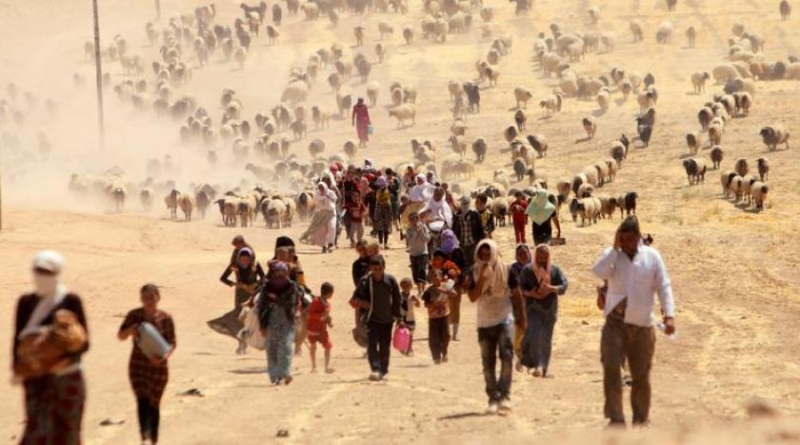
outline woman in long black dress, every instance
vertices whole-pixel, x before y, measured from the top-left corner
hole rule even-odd
[[[220,278],[221,282],[231,287],[235,287],[234,309],[216,320],[208,322],[210,327],[220,333],[234,337],[240,342],[236,352],[239,356],[246,352],[247,344],[242,333],[244,325],[239,319],[243,306],[256,292],[260,284],[265,279],[265,274],[261,266],[255,259],[255,254],[251,248],[246,247],[239,250],[236,262],[228,266]],[[229,279],[232,274],[236,274],[236,281]]]
[[[560,296],[565,294],[568,288],[568,281],[562,270],[557,266],[552,264],[549,247],[545,244],[541,244],[535,248],[533,262],[522,270],[520,285],[523,296],[526,300],[527,324],[527,331],[522,343],[522,364],[532,370],[534,376],[547,378],[551,355],[553,335],[558,312],[558,301]]]
[[[141,437],[142,443],[157,445],[159,437],[160,411],[160,402],[169,378],[167,360],[176,348],[176,341],[174,324],[171,316],[167,313],[158,309],[160,294],[158,287],[152,284],[145,284],[140,291],[142,306],[129,312],[120,327],[118,338],[123,341],[136,335],[141,324],[146,322],[154,326],[171,347],[170,351],[162,358],[148,358],[134,343],[129,362],[129,379],[136,398]]]

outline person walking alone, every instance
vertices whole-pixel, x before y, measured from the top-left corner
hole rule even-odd
[[[622,398],[622,381],[621,370],[623,361],[627,358],[632,380],[631,399],[634,426],[644,426],[648,423],[651,398],[650,373],[654,354],[655,340],[653,307],[655,293],[659,297],[666,334],[671,336],[676,330],[674,319],[675,303],[669,275],[663,260],[657,250],[641,242],[642,237],[638,220],[634,215],[625,219],[618,228],[613,247],[607,248],[593,269],[595,276],[608,282],[607,293],[598,295],[598,307],[602,309],[606,318],[601,337],[601,357],[604,375],[605,416],[610,422],[610,426],[625,426]]]
[[[163,357],[148,358],[135,343],[132,349],[129,365],[129,379],[136,398],[141,439],[143,444],[153,445],[157,444],[159,439],[160,407],[161,399],[169,379],[169,375],[167,363],[169,356],[174,352],[176,345],[175,330],[173,320],[169,314],[157,308],[161,297],[158,287],[152,284],[145,284],[140,291],[142,306],[129,312],[120,327],[118,335],[119,340],[123,341],[137,336],[140,325],[145,322],[151,324],[161,335],[171,347],[168,353]]]
[[[352,125],[356,127],[359,140],[359,147],[366,147],[369,137],[369,126],[372,124],[369,116],[368,108],[364,102],[364,98],[358,98],[357,103],[353,108],[352,117]]]

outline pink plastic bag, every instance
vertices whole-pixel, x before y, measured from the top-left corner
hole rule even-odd
[[[395,329],[393,336],[393,347],[402,353],[407,353],[410,348],[411,344],[411,332],[406,326],[400,326]]]

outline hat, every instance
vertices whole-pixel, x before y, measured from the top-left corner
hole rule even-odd
[[[232,243],[233,245],[240,244],[244,244],[245,242],[245,240],[243,236],[242,235],[238,235],[233,238]]]
[[[54,274],[58,274],[62,271],[64,264],[64,260],[60,253],[50,250],[38,252],[33,261],[33,269],[45,271]]]

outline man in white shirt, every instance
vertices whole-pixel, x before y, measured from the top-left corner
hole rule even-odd
[[[651,396],[650,375],[655,344],[654,294],[658,294],[667,335],[672,335],[675,331],[674,315],[675,307],[669,275],[658,251],[641,243],[641,233],[637,217],[633,216],[624,220],[617,231],[614,247],[606,250],[593,269],[595,275],[608,282],[607,292],[598,296],[598,306],[605,311],[606,322],[602,332],[601,353],[604,372],[605,415],[612,425],[625,426],[622,402],[622,387],[621,366],[627,357],[632,379],[631,401],[634,425],[647,425]]]

